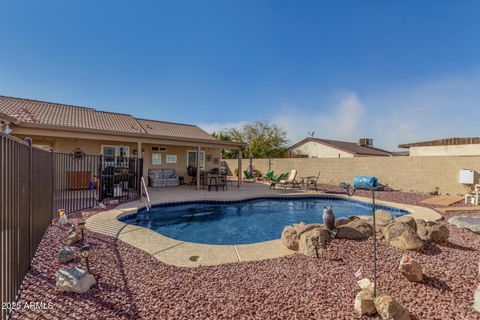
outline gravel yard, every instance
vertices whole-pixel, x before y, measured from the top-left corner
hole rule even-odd
[[[95,268],[97,283],[86,295],[60,293],[55,287],[55,271],[63,266],[57,261],[57,253],[67,240],[66,228],[54,226],[49,229],[40,246],[26,279],[19,301],[21,305],[27,302],[53,302],[53,307],[45,310],[22,308],[13,314],[14,319],[226,319],[360,319],[353,307],[354,297],[359,290],[353,273],[362,267],[364,277],[371,277],[371,240],[363,241],[334,240],[321,254],[319,259],[309,258],[299,254],[277,259],[254,262],[229,264],[211,267],[179,268],[163,264],[148,254],[115,239],[85,230],[86,239],[92,246],[91,266]],[[378,255],[379,290],[393,296],[410,310],[413,319],[480,319],[480,315],[472,311],[473,293],[478,283],[477,270],[480,259],[480,237],[466,230],[461,230],[447,224],[450,231],[449,241],[441,245],[429,244],[422,252],[413,252],[412,256],[421,263],[426,277],[423,283],[410,283],[397,270],[403,251],[379,242]],[[413,204],[417,204],[429,195],[397,192],[377,192],[377,199]],[[77,249],[76,258],[66,266],[84,266]],[[97,212],[89,211],[72,216],[74,221]],[[322,190],[342,191],[334,187],[322,186]],[[360,191],[356,194],[368,196],[368,192]],[[444,223],[453,214],[446,214]],[[380,319],[376,316],[364,319]]]

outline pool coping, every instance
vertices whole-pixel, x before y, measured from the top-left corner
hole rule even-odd
[[[293,254],[297,252],[288,249],[282,244],[280,239],[250,244],[232,245],[215,245],[194,243],[173,239],[146,228],[125,223],[117,219],[123,216],[133,214],[144,208],[144,204],[139,201],[134,201],[119,206],[111,210],[104,211],[90,217],[86,221],[86,228],[94,232],[114,237],[148,253],[161,262],[180,267],[188,267],[207,266],[248,261],[256,261],[281,257]],[[152,202],[153,206],[163,204],[173,204],[204,201],[219,202],[240,201],[271,198],[326,198],[349,199],[367,203],[372,203],[370,198],[355,196],[350,197],[346,195],[325,193],[311,193],[295,194],[286,194],[255,196],[238,196],[225,199],[214,199],[196,198],[180,201],[172,201],[156,200]],[[441,215],[433,210],[428,208],[380,200],[376,200],[376,204],[410,212],[406,215],[414,218],[435,221],[443,219]]]

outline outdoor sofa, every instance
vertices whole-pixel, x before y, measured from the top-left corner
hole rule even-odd
[[[174,169],[170,169],[164,168],[166,169],[149,169],[148,176],[149,186],[154,187],[164,187],[179,186],[179,177]]]

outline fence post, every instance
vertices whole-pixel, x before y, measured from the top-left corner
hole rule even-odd
[[[102,158],[102,154],[100,154],[99,158],[98,171],[97,176],[98,174],[98,200],[100,204],[103,200],[103,188],[102,169],[102,164],[103,160]]]
[[[32,259],[32,255],[33,251],[32,247],[33,243],[32,239],[33,239],[32,235],[33,231],[33,214],[32,197],[33,165],[33,159],[32,138],[28,137],[24,139],[28,144],[29,148],[28,165],[28,210],[29,236],[28,234],[29,242],[29,247],[28,245],[29,255],[30,259]]]

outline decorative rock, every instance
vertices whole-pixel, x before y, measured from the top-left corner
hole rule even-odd
[[[401,216],[394,219],[396,222],[400,222],[405,223],[411,227],[415,232],[417,229],[416,223],[414,218],[410,216]]]
[[[336,238],[343,239],[358,240],[362,240],[366,239],[372,235],[373,235],[373,227],[367,222],[361,219],[357,219],[348,223],[337,228]]]
[[[402,305],[392,297],[387,295],[381,295],[374,299],[374,302],[376,310],[383,320],[409,320],[410,316],[409,311]]]
[[[404,255],[401,259],[399,267],[399,270],[405,278],[412,282],[421,282],[423,279],[423,275],[421,265],[410,256],[408,255]]]
[[[375,300],[374,296],[373,291],[369,290],[363,290],[359,292],[358,293],[355,298],[354,307],[358,314],[360,315],[364,315],[375,314],[376,310],[374,300]]]
[[[357,283],[361,290],[369,290],[373,292],[374,290],[374,285],[369,279],[365,278],[358,281],[357,282]]]
[[[459,228],[464,228],[469,230],[475,233],[480,233],[480,216],[454,216],[449,219],[448,222],[458,227]]]
[[[298,236],[298,238],[300,237],[302,233],[306,232],[315,228],[322,227],[324,226],[320,224],[306,224],[302,222],[292,225],[295,230]]]
[[[443,242],[447,240],[449,236],[449,231],[447,227],[441,224],[431,221],[425,221],[418,219],[415,220],[417,227],[417,233],[420,237],[423,240],[436,243]]]
[[[287,226],[282,230],[281,240],[284,246],[291,250],[293,250],[297,251],[298,249],[298,241],[299,241],[297,232],[293,226]]]
[[[318,257],[318,250],[325,249],[327,240],[330,236],[330,232],[324,228],[317,227],[317,228],[308,231],[303,233],[300,237],[299,244],[299,251],[307,256],[314,257]],[[316,247],[312,239],[312,238],[316,238],[314,237],[318,238],[318,243]]]
[[[383,233],[385,237],[385,241],[394,247],[404,250],[418,250],[422,248],[424,244],[420,238],[407,224],[399,222],[393,222],[383,229]]]
[[[341,219],[336,219],[335,222],[335,227],[338,228],[338,227],[346,224],[354,220],[360,219],[359,217],[355,216],[349,216],[349,217]]]
[[[68,239],[67,241],[69,245],[71,245],[77,243],[79,240],[80,242],[81,236],[75,232],[69,234]]]
[[[58,255],[58,260],[62,263],[66,263],[74,259],[75,253],[74,248],[73,248],[69,246],[65,246],[61,248]]]
[[[385,226],[392,222],[393,220],[393,218],[391,214],[384,210],[376,210],[375,212],[375,216],[376,224],[378,224],[380,226]]]
[[[91,286],[96,284],[95,278],[90,274],[84,270],[77,268],[70,268],[68,269],[61,269],[57,271],[56,278],[56,285],[59,290],[65,292],[85,293],[89,290]]]

